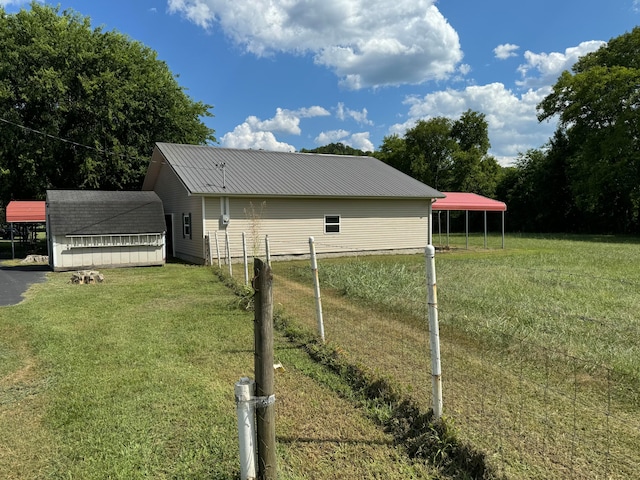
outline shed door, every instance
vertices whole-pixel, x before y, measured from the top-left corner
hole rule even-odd
[[[167,258],[174,257],[173,226],[173,214],[165,214],[166,232],[165,238],[166,246],[166,252]]]

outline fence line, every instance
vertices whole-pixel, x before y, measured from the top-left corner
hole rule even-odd
[[[485,453],[488,462],[507,477],[558,478],[632,478],[640,468],[638,379],[598,360],[574,345],[565,345],[552,339],[565,335],[580,337],[582,326],[614,330],[610,335],[624,335],[637,338],[640,331],[636,324],[616,325],[616,321],[586,312],[566,311],[548,304],[529,306],[536,323],[526,328],[505,329],[499,308],[487,317],[483,325],[467,325],[464,318],[452,319],[446,303],[440,298],[439,312],[444,321],[440,323],[441,356],[444,386],[443,411],[465,438]],[[433,403],[433,394],[429,389],[431,369],[425,352],[431,354],[427,321],[426,282],[423,262],[402,264],[379,261],[380,277],[372,278],[372,270],[358,269],[367,262],[361,259],[350,260],[344,272],[350,279],[345,284],[335,283],[329,272],[345,266],[345,262],[337,262],[321,257],[317,266],[323,290],[322,297],[326,341],[343,352],[350,362],[364,366],[395,384],[402,393],[426,411]],[[317,332],[312,268],[305,262],[275,262],[274,299],[303,327]],[[513,274],[531,273],[539,276],[571,277],[589,286],[614,283],[606,288],[633,287],[633,281],[612,278],[586,277],[574,273],[523,267]],[[375,282],[386,283],[380,291],[398,288],[398,292],[372,304],[367,295],[377,288]],[[531,341],[528,328],[538,328],[547,344]],[[464,289],[457,289],[456,296],[466,296]],[[485,276],[497,275],[501,272],[486,271]],[[316,242],[336,250],[339,246]],[[403,277],[402,286],[392,284]],[[600,334],[588,329],[590,335]]]

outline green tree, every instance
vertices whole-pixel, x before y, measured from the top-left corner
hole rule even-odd
[[[0,7],[0,203],[12,198],[43,198],[47,188],[114,189],[140,189],[154,142],[158,141],[199,144],[215,141],[214,132],[202,123],[201,118],[210,115],[211,106],[190,99],[165,63],[159,60],[154,51],[118,32],[91,28],[90,19],[72,11],[63,11],[33,2],[28,10],[9,15]]]
[[[462,114],[460,118],[454,121],[444,117],[438,117],[419,121],[401,137],[396,134],[385,137],[376,156],[392,166],[441,191],[463,191],[476,193],[494,198],[502,173],[502,168],[494,158],[487,153],[490,146],[488,135],[488,125],[483,114],[469,110]]]
[[[556,116],[559,118],[559,129],[566,137],[571,155],[568,160],[567,169],[570,187],[577,207],[583,214],[588,214],[592,229],[621,232],[640,232],[640,140],[638,133],[640,126],[640,29],[636,27],[632,31],[612,40],[598,50],[583,57],[574,66],[571,73],[565,70],[554,86],[552,92],[538,105],[540,121]]]
[[[301,149],[300,152],[303,153],[332,154],[339,155],[367,156],[370,152],[365,152],[361,150],[351,147],[340,142],[336,143],[333,143],[313,149]]]

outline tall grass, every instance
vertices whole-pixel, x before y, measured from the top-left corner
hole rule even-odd
[[[640,274],[633,260],[640,252],[640,245],[635,239],[569,237],[557,238],[508,237],[506,250],[453,250],[436,254],[437,282],[441,331],[445,413],[453,419],[467,439],[487,453],[489,461],[502,473],[518,478],[627,478],[640,468],[640,446],[638,416],[640,412],[640,354],[638,317]],[[321,259],[319,267],[325,311],[325,330],[328,340],[353,360],[395,383],[410,398],[421,405],[429,394],[429,378],[418,373],[428,369],[428,356],[424,259],[423,255],[396,257],[389,256],[352,259]],[[313,314],[303,291],[292,286],[291,281],[309,283],[308,267],[301,263],[277,266],[288,295],[280,297],[285,309],[297,311],[302,323],[313,329]],[[425,388],[410,389],[421,383]]]

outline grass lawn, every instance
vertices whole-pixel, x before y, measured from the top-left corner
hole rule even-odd
[[[640,271],[637,267],[640,250],[639,239],[614,237],[508,237],[506,249],[456,248],[436,255],[445,416],[456,426],[458,442],[469,443],[482,453],[493,472],[514,478],[632,478],[640,468],[640,343]],[[424,412],[431,406],[424,259],[423,255],[320,259],[319,263],[326,340],[353,364],[360,365],[376,376],[389,382],[403,398],[411,399]],[[277,301],[311,332],[316,326],[308,261],[275,264],[276,280],[284,284]],[[482,240],[475,236],[469,244],[482,246]],[[455,240],[464,247],[464,236]]]
[[[480,238],[472,237],[469,250],[454,248],[436,255],[444,397],[445,425],[429,424],[431,386],[423,255],[319,259],[327,346],[315,341],[315,309],[308,260],[273,263],[277,331],[275,357],[286,369],[276,375],[276,427],[279,479],[386,478],[477,478],[480,471],[490,478],[632,478],[640,469],[640,316],[639,240],[631,238],[595,237],[507,237],[506,248],[483,249]],[[165,267],[106,270],[103,285],[71,285],[67,273],[51,273],[45,283],[32,286],[22,304],[0,308],[0,478],[17,479],[237,478],[239,473],[233,384],[242,376],[253,376],[253,313],[242,308],[242,302],[209,268],[170,264]],[[242,268],[233,268],[237,279],[243,280]],[[465,239],[457,236],[451,243],[464,246]]]
[[[105,283],[96,285],[70,285],[68,273],[50,273],[47,282],[32,286],[22,304],[0,308],[0,479],[131,479],[152,478],[233,479],[239,476],[239,466],[233,385],[243,375],[253,376],[253,313],[239,308],[239,300],[207,268],[170,264],[163,267],[105,270]],[[420,461],[413,461],[388,433],[382,431],[368,412],[349,399],[349,387],[339,377],[311,360],[305,352],[278,336],[275,354],[287,369],[276,376],[277,434],[280,479],[323,478],[433,478],[437,470]],[[345,395],[336,395],[335,388],[341,388]]]

